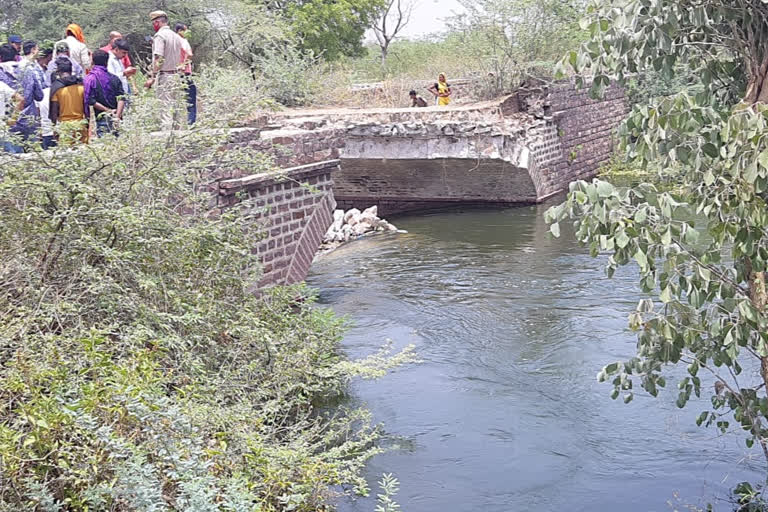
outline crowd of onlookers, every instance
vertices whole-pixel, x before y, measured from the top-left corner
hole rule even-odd
[[[62,143],[87,143],[90,137],[118,136],[120,123],[130,108],[132,96],[137,92],[135,77],[137,70],[129,56],[131,48],[120,32],[110,32],[108,44],[92,51],[88,46],[81,27],[71,23],[65,30],[65,38],[52,44],[42,45],[12,34],[6,44],[0,45],[0,151],[20,153],[39,147],[48,149]],[[153,87],[162,104],[161,118],[164,129],[172,129],[181,125],[185,119],[190,125],[196,121],[196,87],[192,79],[192,49],[186,38],[187,26],[178,22],[173,31],[170,27],[168,15],[161,10],[149,14],[155,33],[152,45],[152,60],[144,87],[148,89]],[[186,95],[186,115],[177,107]]]

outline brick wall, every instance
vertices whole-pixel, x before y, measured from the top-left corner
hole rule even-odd
[[[624,90],[620,87],[613,85],[607,89],[604,98],[597,100],[589,98],[589,88],[577,88],[574,82],[555,85],[550,92],[549,101],[550,106],[549,111],[553,118],[556,137],[550,135],[547,143],[537,150],[535,157],[540,158],[543,153],[559,146],[561,150],[562,158],[540,164],[541,182],[540,196],[544,198],[567,188],[569,182],[593,177],[601,165],[612,157],[616,142],[616,128],[625,119],[629,110],[626,102]]]
[[[336,206],[333,193],[333,173],[338,170],[339,160],[330,160],[287,169],[279,173],[265,173],[220,181],[217,197],[219,208],[246,207],[249,218],[260,225],[261,238],[255,241],[253,250],[263,264],[263,277],[256,288],[297,283],[305,279],[323,236],[331,225],[333,212]]]
[[[258,255],[263,267],[263,277],[256,288],[295,283],[304,280],[323,237],[332,222],[332,215],[336,205],[333,193],[333,173],[339,170],[339,161],[335,159],[344,143],[344,130],[327,127],[316,129],[312,127],[265,131],[264,127],[242,127],[226,131],[227,140],[221,151],[231,150],[246,146],[271,157],[274,165],[260,165],[269,172],[260,172],[259,164],[220,166],[207,170],[202,184],[211,196],[210,209],[221,211],[237,207],[244,207],[248,216],[259,228],[259,238],[254,241],[254,253]],[[282,171],[271,171],[274,166],[280,167]]]

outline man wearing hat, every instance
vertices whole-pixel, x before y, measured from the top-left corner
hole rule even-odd
[[[156,34],[153,40],[153,54],[152,77],[144,84],[147,89],[156,84],[156,94],[163,104],[162,120],[164,130],[173,129],[180,124],[181,114],[180,102],[182,86],[180,72],[182,64],[181,59],[183,43],[182,38],[169,27],[167,14],[163,11],[154,11],[149,16]]]
[[[17,50],[17,55],[15,59],[16,62],[20,62],[22,58],[21,56],[22,52],[22,48],[23,40],[21,36],[17,35],[11,35],[8,39],[8,43]]]
[[[51,83],[56,79],[55,75],[57,71],[57,61],[59,57],[64,57],[72,63],[72,75],[80,79],[80,80],[84,79],[85,73],[84,69],[70,57],[69,50],[69,46],[67,42],[62,40],[56,43],[54,49],[53,58],[49,63],[47,68],[48,74],[48,82]]]

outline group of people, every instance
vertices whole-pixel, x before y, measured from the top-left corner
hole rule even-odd
[[[18,154],[38,145],[47,150],[63,141],[87,143],[90,137],[118,136],[119,124],[128,110],[132,96],[137,90],[134,80],[137,70],[129,58],[130,48],[128,41],[117,31],[110,33],[108,44],[94,51],[89,49],[81,27],[75,24],[66,26],[65,38],[49,46],[42,47],[35,41],[12,35],[6,44],[0,45],[0,151]],[[189,124],[196,122],[196,87],[191,77],[193,52],[186,38],[187,26],[178,22],[173,31],[170,27],[168,15],[160,10],[149,14],[155,33],[152,46],[152,63],[144,87],[155,90],[163,105],[161,115],[164,129],[172,129],[182,123],[179,94],[186,94],[186,119]]]
[[[450,104],[452,91],[447,81],[446,75],[443,73],[438,74],[438,81],[426,89],[434,96],[436,105],[442,106],[446,106]],[[412,107],[427,107],[428,105],[427,101],[414,90],[410,90],[409,94]]]

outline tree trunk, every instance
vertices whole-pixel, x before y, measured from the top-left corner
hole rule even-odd
[[[388,42],[387,44],[381,45],[381,64],[382,70],[386,70],[386,62],[388,55]]]
[[[762,314],[766,311],[766,307],[768,304],[768,293],[766,290],[766,272],[754,272],[750,258],[746,258],[746,263],[747,276],[749,280],[749,289],[750,299],[754,307]],[[768,394],[768,356],[760,356],[761,369],[760,373],[765,386],[766,394]],[[768,441],[760,435],[760,429],[758,425],[753,426],[754,432],[760,443],[764,454],[768,460]],[[768,352],[767,348],[764,352]]]
[[[768,55],[766,55],[759,67],[757,69],[755,74],[750,77],[744,101],[750,105],[757,103],[757,102],[768,103]]]

